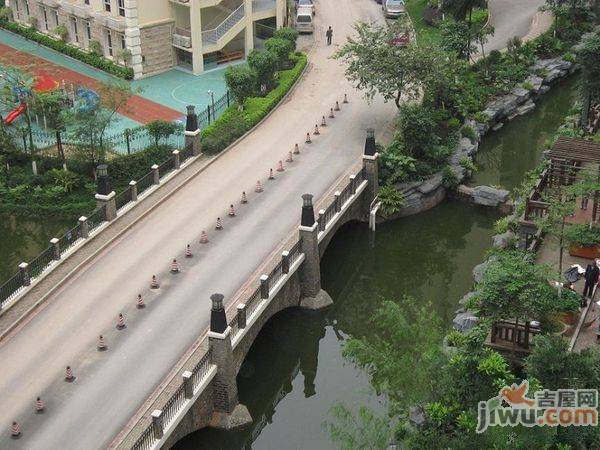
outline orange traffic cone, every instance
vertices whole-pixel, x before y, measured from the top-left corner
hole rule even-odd
[[[103,351],[107,350],[107,346],[102,335],[99,335],[99,337],[97,347],[98,351]]]
[[[74,375],[72,370],[70,366],[66,366],[65,378],[64,378],[66,382],[72,382],[74,381],[76,377]]]
[[[222,231],[223,227],[222,222],[220,217],[218,217],[216,223],[215,229],[220,231],[221,229]]]
[[[326,122],[325,116],[322,116],[321,125],[321,127],[325,127],[327,125]]]
[[[158,289],[160,286],[156,277],[156,275],[153,275],[150,287],[152,289]]]
[[[179,266],[177,260],[175,259],[173,259],[171,264],[170,271],[171,273],[175,274],[180,272]]]
[[[21,433],[20,428],[17,422],[15,421],[12,422],[11,431],[11,436],[13,439],[17,439],[21,437]]]
[[[38,396],[35,403],[35,412],[38,413],[43,413],[45,409],[45,406],[40,397]]]
[[[255,191],[256,193],[260,193],[263,192],[263,189],[261,184],[260,181],[257,181]]]
[[[126,328],[125,318],[124,317],[122,313],[119,313],[116,326],[117,329],[122,329]]]
[[[191,251],[191,247],[190,244],[187,244],[185,253],[185,257],[187,258],[191,258],[193,255]]]
[[[309,144],[312,143],[310,136],[310,133],[308,133],[307,132],[306,137],[305,143]]]
[[[275,178],[273,173],[273,169],[272,168],[269,170],[269,174],[268,178],[269,180],[273,180]]]
[[[198,241],[202,244],[205,244],[209,242],[209,240],[206,232],[204,231],[203,230],[201,234],[200,241]]]
[[[334,118],[335,116],[333,110],[333,108],[330,108],[329,118]]]
[[[288,155],[287,159],[286,157],[286,162],[289,163],[293,162],[293,157],[292,152],[289,152]]]
[[[138,294],[136,307],[139,309],[141,309],[145,307],[146,306],[144,301],[141,295],[142,294]]]
[[[297,143],[294,145],[294,149],[293,153],[296,154],[300,154],[299,146]]]
[[[230,206],[228,214],[229,217],[233,217],[237,214],[235,214],[235,210],[233,204],[230,204]]]
[[[340,109],[338,101],[336,101],[335,104],[334,110],[336,111],[340,111]]]
[[[348,103],[347,94],[344,94],[343,104],[344,103]]]
[[[315,128],[313,134],[316,135],[320,135],[319,129],[317,124],[315,124]]]
[[[247,197],[245,191],[243,191],[242,194],[241,203],[244,204],[248,203]]]
[[[283,164],[283,163],[280,159],[278,162],[277,171],[279,172],[283,172],[285,170]]]

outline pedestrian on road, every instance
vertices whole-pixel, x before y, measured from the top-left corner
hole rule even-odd
[[[333,31],[331,26],[329,26],[326,32],[327,44],[327,45],[331,45],[332,41],[332,39]]]
[[[592,295],[594,286],[598,281],[600,277],[600,271],[595,260],[590,264],[588,264],[584,275],[585,281],[585,286],[583,292],[583,296],[582,305],[584,308],[587,304],[587,298]]]

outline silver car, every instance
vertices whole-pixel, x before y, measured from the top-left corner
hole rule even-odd
[[[399,17],[401,15],[406,13],[406,9],[405,5],[404,0],[382,0],[382,8],[386,17],[393,18]]]

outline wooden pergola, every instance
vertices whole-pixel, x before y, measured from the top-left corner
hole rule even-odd
[[[593,179],[600,181],[600,144],[579,138],[559,137],[547,156],[550,161],[549,167],[543,171],[538,181],[526,198],[525,212],[520,219],[520,228],[519,233],[524,247],[529,249],[530,243],[534,244],[533,250],[539,242],[540,230],[535,222],[546,215],[549,205],[544,199],[544,191],[554,189],[558,190],[563,186],[569,186],[585,180]],[[597,222],[600,208],[600,197],[597,192],[592,198],[593,204],[591,219]]]

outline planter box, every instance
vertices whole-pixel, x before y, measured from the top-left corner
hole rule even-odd
[[[593,259],[600,258],[600,245],[598,245],[587,247],[579,247],[574,245],[569,248],[569,255],[589,259]]]

